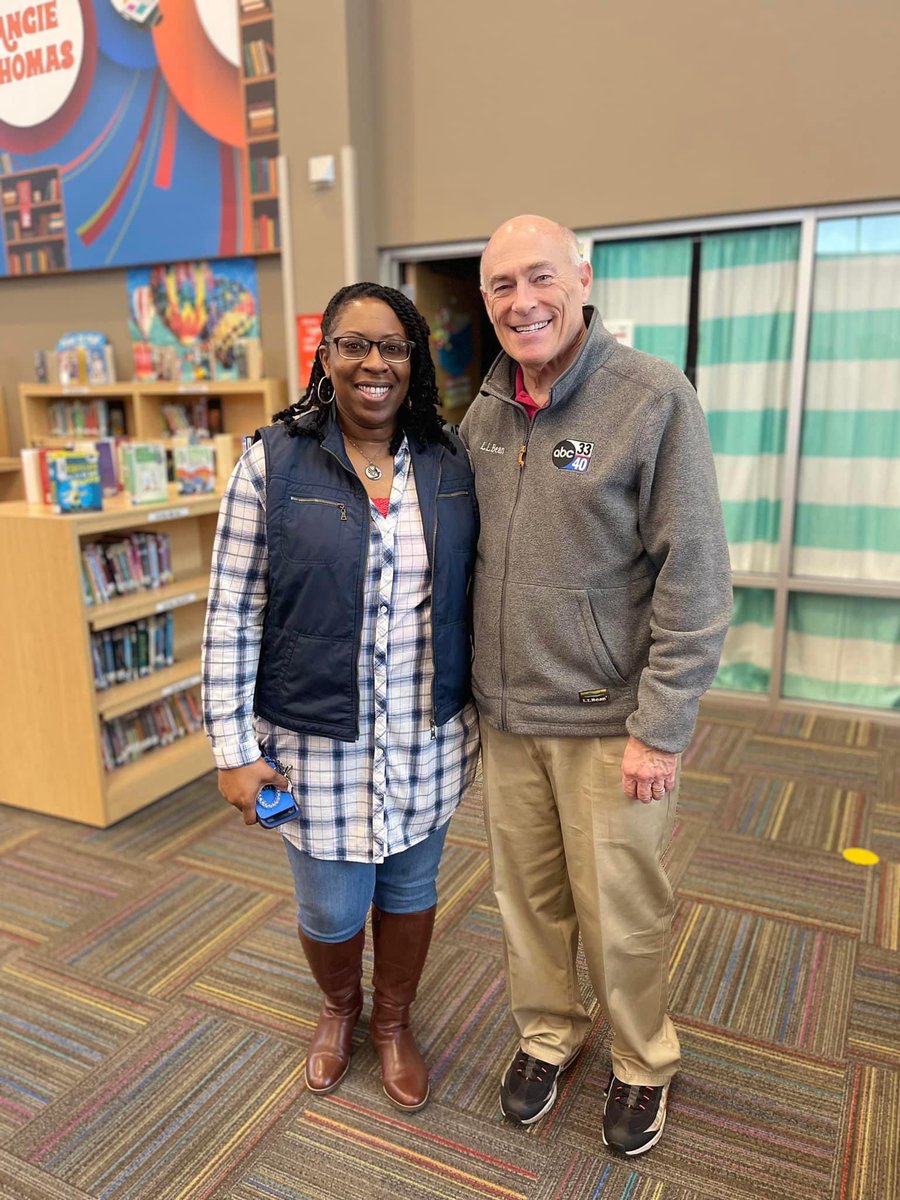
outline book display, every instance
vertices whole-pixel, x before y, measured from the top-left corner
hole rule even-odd
[[[214,477],[215,491],[181,491],[172,483],[157,499],[134,503],[129,492],[103,496],[103,510],[54,513],[48,504],[15,501],[0,505],[0,561],[16,564],[15,585],[0,590],[0,650],[5,686],[0,693],[0,756],[6,775],[5,803],[104,828],[213,768],[212,755],[199,721],[200,651],[212,551],[223,479],[240,452],[241,438],[268,422],[287,403],[283,382],[270,380],[197,383],[126,383],[90,388],[43,384],[20,385],[22,426],[32,466],[74,443],[68,429],[82,429],[77,453],[62,455],[62,461],[89,460],[94,487],[101,473],[84,431],[113,428],[112,411],[127,439],[118,443],[120,454],[148,442],[178,448],[184,485],[205,488]],[[217,429],[198,444],[207,454],[193,454],[183,432],[173,436],[165,407],[179,404],[190,417],[201,400]],[[34,762],[53,759],[54,786],[34,787]],[[208,455],[216,448],[215,476]]]
[[[0,657],[4,663],[4,687],[0,693],[0,755],[6,777],[5,803],[103,828],[213,768],[211,752],[199,721],[200,649],[213,541],[221,492],[181,496],[171,487],[165,502],[134,507],[125,495],[104,502],[104,511],[56,515],[47,507],[15,502],[0,505],[0,555],[4,562],[17,564],[16,586],[0,589]],[[34,763],[53,762],[52,783],[35,784]]]

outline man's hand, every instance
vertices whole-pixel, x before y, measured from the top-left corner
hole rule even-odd
[[[674,785],[678,755],[653,749],[632,736],[628,738],[622,761],[622,782],[624,794],[645,803],[661,799]]]
[[[256,823],[255,803],[259,792],[264,785],[272,784],[279,790],[290,791],[290,783],[285,777],[272,768],[261,757],[254,763],[235,768],[218,771],[218,790],[227,801],[241,812],[246,826]]]

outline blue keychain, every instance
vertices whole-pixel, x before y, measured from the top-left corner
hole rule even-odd
[[[265,828],[272,828],[299,816],[299,808],[290,791],[281,791],[271,784],[267,784],[259,792],[255,806],[258,823]],[[271,767],[287,777],[290,768],[282,769],[276,761],[267,756],[263,756],[266,763]]]

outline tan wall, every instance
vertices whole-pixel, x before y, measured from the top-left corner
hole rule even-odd
[[[382,246],[483,237],[508,215],[536,210],[578,227],[900,196],[900,161],[895,148],[900,102],[900,5],[894,0],[640,0],[611,3],[606,0],[454,0],[377,0],[376,40],[380,227]]]

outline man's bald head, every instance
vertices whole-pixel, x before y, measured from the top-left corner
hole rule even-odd
[[[484,290],[487,276],[485,264],[490,262],[494,255],[512,245],[537,236],[543,236],[557,242],[563,254],[573,266],[578,267],[582,261],[576,236],[572,230],[548,218],[533,214],[522,214],[506,221],[494,231],[481,257],[481,286]]]

